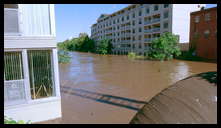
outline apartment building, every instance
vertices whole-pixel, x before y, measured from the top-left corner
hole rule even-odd
[[[17,120],[31,121],[32,123],[37,122],[59,118],[61,117],[61,103],[59,82],[58,63],[56,44],[55,25],[54,8],[54,4],[4,4],[4,116]]]
[[[165,32],[171,32],[179,36],[179,43],[188,43],[189,41],[190,12],[199,10],[201,6],[205,6],[205,4],[145,4],[132,4],[127,7],[120,10],[111,14],[103,14],[98,18],[96,23],[91,26],[91,37],[97,41],[107,38],[111,40],[114,47],[113,52],[115,54],[126,54],[129,52],[135,52],[140,55],[145,53],[148,49],[149,44],[152,40],[157,38]]]
[[[217,60],[217,7],[213,7],[215,8],[203,9],[202,7],[202,10],[194,12],[191,13],[191,17],[190,34],[190,47],[196,49],[196,55],[205,58],[215,60]]]

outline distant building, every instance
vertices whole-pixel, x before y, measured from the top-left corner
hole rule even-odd
[[[192,12],[191,15],[190,36],[190,48],[196,48],[196,55],[205,58],[210,59],[217,60],[217,7],[213,7],[215,8],[210,8],[206,9],[202,8],[200,11]]]
[[[152,40],[159,37],[166,32],[171,32],[174,34],[179,35],[180,43],[188,43],[189,41],[190,12],[200,10],[199,6],[205,6],[205,4],[132,4],[118,11],[111,14],[103,14],[97,19],[97,23],[93,24],[91,28],[91,38],[92,38],[98,41],[102,39],[108,38],[112,40],[112,43],[114,47],[113,52],[116,53],[125,54],[129,52],[135,52],[139,54],[144,54],[145,51],[148,50],[148,46],[151,41]]]

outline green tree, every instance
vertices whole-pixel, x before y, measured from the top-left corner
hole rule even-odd
[[[174,56],[179,56],[181,53],[180,49],[178,45],[178,36],[172,34],[172,33],[166,32],[168,33],[165,33],[158,38],[152,41],[152,43],[150,45],[149,51],[147,52],[148,58],[158,60],[168,60],[173,59]]]
[[[57,44],[58,48],[62,50],[73,51],[91,52],[94,52],[95,50],[95,44],[94,40],[89,38],[89,36],[85,33],[80,33],[78,38],[73,38],[70,40],[66,40],[63,42]]]
[[[110,39],[105,39],[101,40],[98,42],[97,53],[102,54],[109,54],[113,51],[112,50],[113,47]]]

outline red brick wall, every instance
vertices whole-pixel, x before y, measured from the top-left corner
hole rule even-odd
[[[217,10],[216,8],[212,8],[210,9],[204,9],[206,10],[191,13],[190,36],[190,46],[194,44],[195,41],[196,45],[196,50],[197,56],[203,57],[204,58],[217,60],[217,39],[216,35],[217,29]],[[209,21],[205,21],[205,14],[208,14],[206,13],[210,13],[210,19]],[[205,34],[203,33],[207,30],[211,31],[210,32],[207,39],[206,37],[205,39]],[[199,23],[195,23],[195,18],[196,16],[200,16],[199,21]],[[194,33],[198,33],[198,39],[194,39]]]

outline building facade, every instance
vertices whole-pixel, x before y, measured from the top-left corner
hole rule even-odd
[[[58,63],[58,59],[57,54],[55,29],[54,4],[4,4],[4,115],[15,120],[21,120],[34,122],[38,122],[46,120],[49,120],[61,117],[61,103],[59,82]]]
[[[205,6],[204,4],[198,5],[200,4],[132,4],[127,7],[120,10],[111,14],[103,14],[98,18],[96,23],[91,26],[91,37],[97,41],[107,38],[111,40],[114,47],[113,52],[115,54],[125,54],[129,52],[135,52],[138,54],[144,54],[148,50],[148,46],[151,41],[152,40],[159,37],[165,32],[171,32],[179,36],[179,41],[182,43],[189,43],[189,38],[190,12],[199,10],[199,6]]]
[[[202,11],[193,12],[192,11],[191,16],[190,37],[190,47],[196,49],[196,55],[205,58],[215,60],[217,60],[217,9],[215,6],[214,8],[204,9],[200,10]]]

